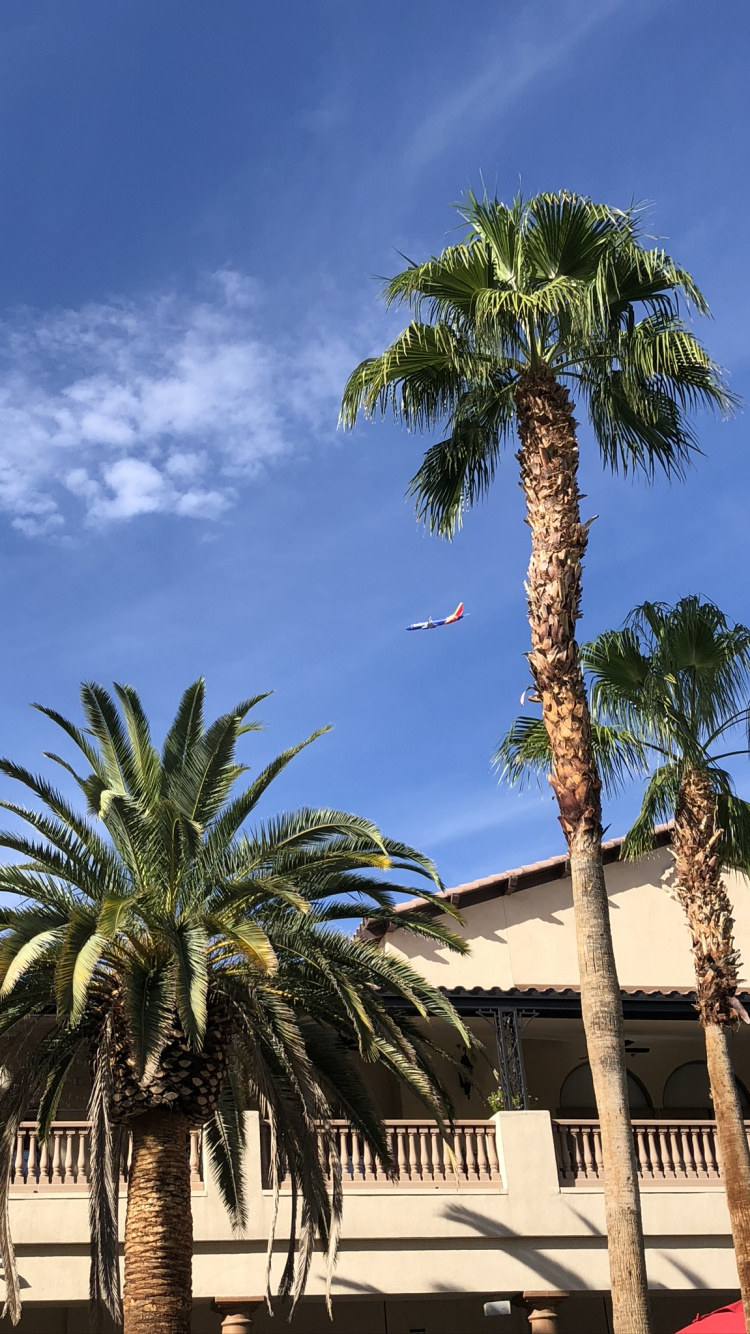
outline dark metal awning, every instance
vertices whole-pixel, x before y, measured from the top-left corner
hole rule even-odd
[[[552,1018],[579,1018],[581,1014],[580,989],[573,987],[544,987],[482,988],[443,988],[440,990],[461,1014],[467,1015],[506,1011],[518,1013],[530,1012]],[[687,989],[672,989],[668,990],[625,988],[621,990],[624,1018],[629,1019],[697,1019],[695,992]],[[750,992],[741,992],[738,997],[745,1007],[750,1009]]]

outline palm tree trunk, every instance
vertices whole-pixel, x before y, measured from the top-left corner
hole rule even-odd
[[[728,1030],[739,1020],[733,1002],[737,985],[739,957],[734,945],[732,907],[721,878],[721,859],[716,849],[722,831],[716,827],[716,801],[709,775],[705,770],[689,770],[683,778],[675,821],[673,848],[675,859],[675,894],[684,909],[692,938],[698,1008],[705,1035],[707,1062],[721,1161],[721,1172],[725,1189],[746,1324],[750,1330],[750,1157],[742,1112],[729,1053]]]
[[[124,1254],[123,1334],[190,1334],[192,1303],[192,1225],[187,1117],[166,1111],[154,1111],[135,1118],[132,1124],[133,1140],[132,1162],[129,1175]]]
[[[750,1330],[750,1157],[742,1113],[729,1051],[727,1026],[713,1023],[705,1026],[707,1064],[716,1121],[721,1164],[721,1173],[724,1182],[746,1326]]]
[[[518,456],[532,540],[532,554],[526,581],[532,645],[528,660],[541,703],[553,759],[551,781],[558,803],[560,820],[569,848],[583,1019],[601,1131],[614,1334],[649,1334],[651,1323],[636,1164],[629,1112],[621,999],[615,964],[601,846],[602,838],[600,784],[592,748],[588,707],[575,636],[580,610],[582,564],[588,533],[581,523],[577,480],[578,450],[571,398],[546,367],[525,372],[515,393],[521,448]]]

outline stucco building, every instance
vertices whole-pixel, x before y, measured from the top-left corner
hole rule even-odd
[[[381,1072],[373,1072],[372,1093],[389,1123],[399,1183],[381,1181],[365,1148],[343,1122],[339,1129],[347,1196],[331,1323],[325,1312],[322,1256],[291,1327],[301,1334],[343,1331],[367,1334],[514,1334],[557,1327],[559,1334],[607,1334],[610,1329],[600,1149],[581,1022],[570,883],[565,858],[556,858],[447,891],[463,914],[471,952],[463,958],[395,929],[379,936],[376,923],[359,929],[405,957],[448,993],[486,1047],[487,1059],[471,1062],[452,1033],[443,1035],[460,1063],[445,1076],[454,1083],[457,1118],[452,1157],[417,1103]],[[656,854],[632,865],[619,860],[620,843],[607,844],[607,875],[614,939],[625,1012],[629,1077],[656,1334],[669,1334],[696,1314],[738,1297],[737,1280],[717,1156],[700,1031],[691,999],[692,969],[688,935],[680,910],[665,888],[671,862],[666,831]],[[88,1274],[86,1083],[84,1073],[71,1089],[49,1146],[39,1146],[30,1124],[19,1138],[11,1208],[25,1303],[22,1334],[74,1334],[85,1329]],[[214,1187],[203,1171],[200,1136],[195,1133],[191,1154],[193,1171],[195,1334],[218,1330],[233,1310],[237,1334],[264,1286],[265,1252],[272,1202],[265,1178],[262,1128],[253,1116],[247,1165],[251,1225],[246,1238],[234,1238]],[[734,874],[728,878],[742,960],[750,961],[750,885]],[[735,1070],[750,1118],[750,1029],[739,1029],[734,1039]],[[483,1302],[512,1298],[511,1315],[485,1318]],[[287,1326],[258,1306],[251,1317],[258,1331]],[[506,1110],[491,1116],[486,1097],[500,1086]],[[282,1250],[285,1223],[283,1201],[279,1233]]]

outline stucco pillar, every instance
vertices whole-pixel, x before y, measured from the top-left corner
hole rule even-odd
[[[222,1334],[251,1334],[253,1326],[253,1314],[263,1303],[263,1298],[223,1298],[216,1297],[212,1304],[212,1308],[223,1316],[221,1327]]]
[[[522,1297],[528,1313],[528,1321],[533,1334],[558,1334],[558,1305],[570,1294],[562,1291],[554,1290],[550,1291],[524,1291]]]

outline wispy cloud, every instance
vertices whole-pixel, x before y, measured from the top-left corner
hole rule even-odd
[[[594,4],[581,5],[580,0],[554,4],[534,4],[513,11],[513,18],[506,11],[503,18],[487,36],[485,45],[492,49],[492,55],[471,78],[461,82],[456,92],[440,99],[438,104],[430,106],[417,125],[404,152],[404,166],[412,171],[420,170],[439,157],[457,136],[465,134],[465,129],[496,117],[520,97],[535,80],[564,62],[587,35],[623,7],[625,0],[599,0]]]
[[[447,843],[456,841],[491,830],[513,825],[522,825],[537,819],[541,811],[549,808],[542,794],[526,795],[522,798],[509,796],[501,791],[496,790],[470,801],[454,803],[439,816],[434,813],[420,825],[418,820],[413,836],[417,845],[431,851]]]
[[[336,397],[354,358],[352,352],[320,329],[306,328],[281,341],[266,336],[259,287],[236,271],[224,270],[206,279],[200,296],[161,292],[135,300],[115,300],[51,314],[24,311],[0,322],[0,505],[16,528],[30,536],[59,531],[73,515],[93,525],[159,512],[213,520],[235,502],[240,486],[290,453],[296,442],[335,427]]]

